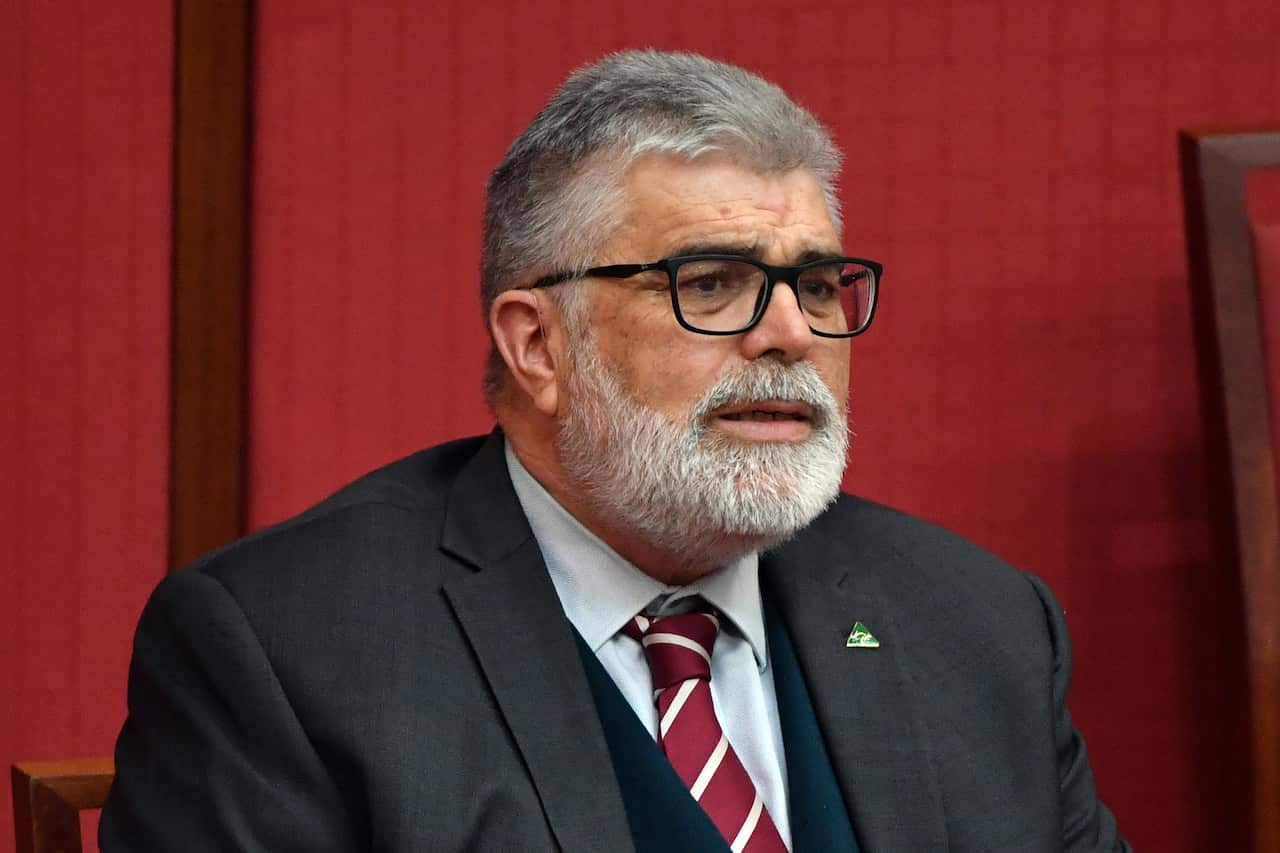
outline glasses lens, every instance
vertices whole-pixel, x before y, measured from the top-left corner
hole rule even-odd
[[[801,272],[798,281],[798,289],[800,305],[813,329],[830,334],[847,334],[862,331],[869,322],[875,294],[875,272],[863,264],[844,262],[832,262],[811,267]]]
[[[680,264],[676,274],[677,306],[684,321],[695,329],[714,332],[730,332],[742,329],[749,325],[756,311],[757,303],[765,281],[765,273],[751,264],[732,260],[696,260]]]

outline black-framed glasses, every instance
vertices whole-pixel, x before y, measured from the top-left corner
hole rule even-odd
[[[791,287],[813,334],[830,338],[849,338],[867,330],[874,314],[883,266],[875,261],[849,257],[824,258],[795,266],[773,266],[739,255],[703,254],[672,257],[650,263],[613,265],[590,268],[579,273],[563,273],[542,277],[528,288],[544,288],[580,278],[595,277],[623,279],[659,269],[668,275],[673,309],[678,323],[689,331],[712,335],[729,335],[747,332],[761,320],[769,304],[774,286],[781,282]]]

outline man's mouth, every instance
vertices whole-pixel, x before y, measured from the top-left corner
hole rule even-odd
[[[725,432],[742,439],[761,441],[794,441],[806,439],[811,432],[814,415],[813,409],[805,403],[789,401],[763,401],[731,406],[714,414],[715,422]]]

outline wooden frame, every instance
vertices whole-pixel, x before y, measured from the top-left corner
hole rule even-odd
[[[114,764],[109,758],[66,761],[18,763],[12,766],[11,773],[15,823],[16,853],[44,853],[54,851],[78,853],[82,850],[79,814],[82,810],[98,809],[104,805],[114,776]]]
[[[243,533],[247,409],[248,265],[252,115],[253,0],[175,0],[171,349],[171,421],[169,475],[169,564],[172,569]],[[14,763],[11,772],[17,853],[82,850],[79,811],[103,807],[115,775],[112,758]]]
[[[251,0],[176,0],[175,7],[171,428],[169,542],[169,567],[175,568],[243,534],[246,454],[251,131],[252,27],[254,8]]]
[[[1204,419],[1213,479],[1209,498],[1224,507],[1231,529],[1219,533],[1220,553],[1227,554],[1238,571],[1243,596],[1249,654],[1248,668],[1252,728],[1253,848],[1256,853],[1280,853],[1280,505],[1277,500],[1276,453],[1271,438],[1257,278],[1246,211],[1244,181],[1249,170],[1280,165],[1280,126],[1239,129],[1202,129],[1182,131],[1179,139],[1192,303]]]

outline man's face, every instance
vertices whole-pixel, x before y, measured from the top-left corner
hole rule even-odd
[[[593,261],[598,264],[649,262],[668,257],[701,252],[750,255],[773,265],[795,264],[815,254],[836,256],[843,252],[816,178],[805,170],[763,176],[716,155],[691,162],[667,156],[641,157],[629,171],[626,183],[627,204],[622,224]],[[707,336],[680,328],[673,314],[665,274],[656,271],[641,278],[591,283],[591,319],[603,365],[616,376],[634,401],[667,416],[672,422],[685,423],[695,403],[724,372],[763,358],[789,364],[805,360],[813,365],[843,411],[846,405],[849,374],[849,340],[812,336],[789,287],[777,286],[765,316],[750,333],[728,336]],[[746,442],[799,442],[811,435],[811,425],[805,421],[737,412],[714,418],[708,426],[728,439]]]
[[[557,440],[561,463],[574,490],[591,500],[595,513],[614,529],[627,529],[669,552],[685,578],[786,538],[810,522],[837,494],[845,457],[848,341],[813,337],[789,287],[778,287],[761,322],[747,334],[720,337],[696,334],[677,325],[664,273],[620,281],[602,279],[573,285],[586,288],[590,316],[571,321],[572,369],[563,377],[565,406]],[[599,263],[632,263],[697,252],[744,254],[775,264],[790,264],[812,255],[838,255],[840,248],[817,182],[805,172],[762,177],[720,159],[694,164],[650,157],[630,173],[629,198],[623,225],[599,256]]]

